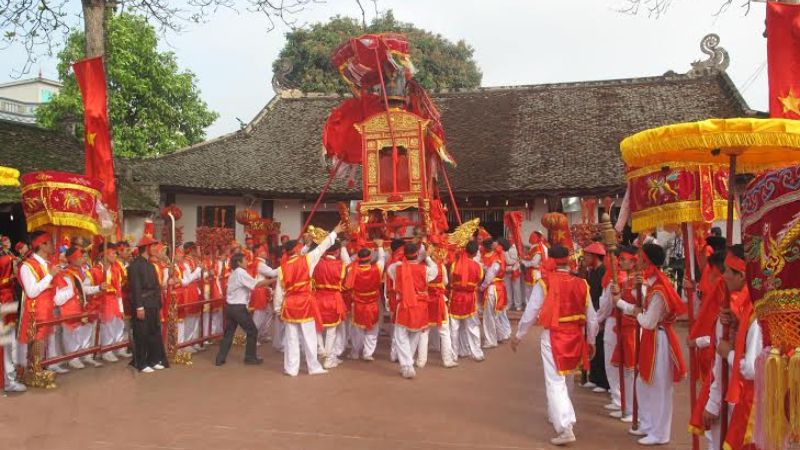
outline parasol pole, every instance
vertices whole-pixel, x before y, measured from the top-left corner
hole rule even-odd
[[[634,344],[635,363],[634,366],[634,378],[632,398],[632,430],[639,430],[639,413],[637,387],[637,382],[639,375],[640,343],[640,338],[641,328],[637,318],[636,320],[636,326]],[[642,308],[642,283],[637,280],[635,284],[636,302],[637,307]]]
[[[613,254],[617,249],[617,234],[611,223],[611,215],[607,212],[602,215],[601,224],[602,234],[610,256],[609,260],[611,269],[613,282],[619,283],[618,270],[618,263]],[[617,345],[619,349],[620,360],[618,366],[620,386],[620,401],[622,417],[625,417],[626,404],[625,389],[625,367],[624,346],[622,330],[622,311],[614,305],[615,315],[617,323]]]
[[[692,228],[689,223],[682,223],[684,255],[684,269],[685,273],[684,278],[690,279],[693,285],[695,280],[694,271],[694,258],[693,245],[691,244]],[[696,387],[697,376],[696,357],[696,349],[689,347],[689,365],[690,411],[693,410],[697,398]],[[684,282],[684,291],[687,301],[687,305],[689,328],[691,330],[695,320],[694,315],[694,290],[687,287]],[[692,433],[692,450],[699,450],[699,438],[697,434]]]
[[[733,151],[729,156],[730,160],[728,178],[728,196],[727,211],[726,238],[729,246],[733,245],[733,228],[735,200],[736,196],[735,179],[737,156]],[[728,404],[725,400],[725,396],[727,392],[729,383],[728,365],[727,358],[721,358],[721,386],[722,398],[720,412],[720,450],[724,450],[724,444],[728,428]],[[730,310],[730,293],[726,288],[722,309],[725,310]],[[725,340],[730,340],[730,324],[722,324],[722,335]]]
[[[456,202],[448,175],[444,164],[440,164],[442,172],[453,208],[454,213],[456,217],[459,226],[463,223]]]
[[[392,146],[393,176],[393,194],[396,196],[398,192],[397,179],[397,167],[399,158],[395,135],[391,118],[387,92],[383,75],[382,65],[378,53],[378,47],[376,46],[374,50],[376,63],[378,70],[381,88],[385,109],[387,124],[391,138]]]
[[[319,195],[313,207],[300,232],[298,239],[303,235],[308,227],[313,216],[320,204],[324,195],[329,188],[333,181],[337,173],[339,168],[342,163],[342,159],[338,159],[327,181]]]

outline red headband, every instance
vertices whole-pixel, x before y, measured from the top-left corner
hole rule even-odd
[[[406,260],[411,261],[416,260],[418,257],[418,252],[416,252],[412,254],[408,254],[404,255],[406,259]]]
[[[41,245],[46,242],[48,242],[52,239],[49,233],[43,233],[36,238],[31,241],[31,247],[35,249],[37,247]]]
[[[634,254],[629,253],[625,252],[621,252],[623,253],[620,253],[619,258],[621,260],[628,260],[635,261],[637,258],[638,257]]]
[[[358,261],[363,263],[367,263],[371,262],[371,254],[366,256],[360,257],[358,257]]]
[[[75,252],[68,256],[67,255],[67,260],[70,264],[76,261],[83,256],[83,252],[79,247]]]
[[[725,265],[738,272],[742,273],[746,273],[746,264],[744,260],[729,252],[726,257],[725,261]]]

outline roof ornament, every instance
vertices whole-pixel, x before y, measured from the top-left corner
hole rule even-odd
[[[720,36],[711,32],[702,38],[700,45],[701,52],[709,56],[707,59],[702,61],[698,60],[691,63],[692,68],[686,75],[697,77],[711,73],[723,72],[729,67],[730,59],[728,52],[723,47],[719,46],[720,42]]]
[[[273,75],[271,82],[273,90],[278,96],[285,97],[296,97],[299,92],[299,90],[294,87],[287,77],[293,72],[293,65],[287,58],[286,60],[281,61],[278,70]]]

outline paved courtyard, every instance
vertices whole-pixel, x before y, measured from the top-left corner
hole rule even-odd
[[[438,353],[431,353],[428,365],[413,382],[400,378],[396,365],[388,362],[388,344],[383,336],[375,362],[348,361],[327,375],[291,378],[281,374],[282,355],[265,346],[258,350],[265,359],[264,366],[244,366],[241,362],[243,347],[235,347],[225,367],[212,366],[216,347],[196,355],[192,367],[178,367],[151,375],[137,374],[121,362],[98,369],[86,369],[58,377],[59,387],[53,391],[36,391],[0,399],[0,429],[5,449],[193,449],[239,450],[250,449],[347,450],[474,449],[532,449],[553,448],[547,441],[554,434],[546,419],[546,404],[537,333],[531,333],[517,355],[507,346],[488,351],[485,363],[462,361],[459,368],[442,369]],[[623,423],[608,418],[602,407],[607,401],[607,397],[576,387],[573,398],[578,416],[574,449],[631,449],[639,447]],[[672,443],[660,449],[686,449],[690,443],[685,424],[688,416],[687,387],[685,383],[677,388]]]

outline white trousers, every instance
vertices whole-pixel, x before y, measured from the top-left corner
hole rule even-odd
[[[668,441],[671,436],[673,389],[671,358],[668,338],[666,332],[659,330],[656,337],[656,352],[652,383],[645,383],[640,378],[636,380],[640,425],[639,430],[645,433],[652,438],[662,442]]]
[[[476,313],[470,317],[463,319],[450,318],[450,327],[451,339],[457,356],[464,357],[470,356],[476,359],[480,359],[485,357],[480,345],[480,321]]]
[[[200,314],[187,314],[184,319],[184,323],[183,338],[180,342],[185,342],[196,339],[200,337]]]
[[[211,333],[215,335],[222,333],[224,328],[224,317],[222,308],[214,310],[210,313],[211,327]]]
[[[496,316],[497,332],[497,337],[498,341],[505,341],[511,339],[512,330],[510,322],[507,313],[507,309],[505,309]]]
[[[342,356],[347,346],[349,337],[351,334],[350,330],[351,328],[351,324],[349,320],[345,318],[336,328],[336,339],[334,345],[333,352],[336,357]]]
[[[17,355],[17,349],[18,345],[16,339],[12,338],[11,342],[3,345],[3,359],[4,381],[6,386],[16,381],[16,376],[15,359]]]
[[[343,324],[341,323],[337,325],[329,327],[323,329],[322,337],[323,341],[323,348],[324,352],[321,356],[332,359],[339,356],[336,352],[339,346],[338,341],[341,335],[340,329]]]
[[[309,374],[319,373],[323,371],[322,367],[317,359],[317,333],[314,320],[300,323],[284,323],[284,341],[283,345],[284,355],[284,370],[286,374],[293,376],[298,375],[300,367],[300,359],[301,345],[305,356],[307,369]]]
[[[254,310],[252,317],[253,321],[258,331],[258,341],[264,342],[270,339],[270,330],[275,314],[273,309],[268,307],[269,308]]]
[[[411,331],[404,327],[396,324],[393,331],[393,339],[398,360],[401,368],[412,368],[415,362],[415,355],[418,351],[420,346],[420,339],[423,333],[427,333],[427,329],[423,331]]]
[[[274,349],[278,351],[282,352],[284,347],[285,331],[285,323],[280,318],[279,314],[276,312],[274,317],[273,324],[273,331],[272,344]]]
[[[524,300],[522,296],[521,282],[521,278],[517,278],[516,280],[512,279],[511,274],[504,276],[504,283],[508,297],[508,305],[515,308],[519,309],[523,308]]]
[[[523,282],[522,281],[523,287],[523,306],[526,305],[529,300],[533,289],[533,285],[528,285],[530,284]]]
[[[541,353],[543,363],[548,411],[549,420],[558,435],[566,430],[572,428],[576,421],[575,412],[570,397],[569,389],[567,383],[567,376],[560,374],[555,364],[551,346],[549,330],[543,330],[540,337]]]
[[[354,325],[351,326],[352,346],[350,356],[355,359],[361,357],[372,357],[376,348],[377,344],[380,327],[380,323],[376,323],[372,328],[366,330],[358,326]]]
[[[488,347],[495,347],[498,343],[498,330],[497,317],[495,314],[496,292],[494,286],[489,286],[484,294],[486,296],[483,309],[483,323],[484,345]]]
[[[444,324],[437,327],[433,327],[429,328],[429,348],[438,348],[441,355],[442,361],[445,365],[453,363],[457,361],[457,355],[454,348],[451,334],[450,323],[449,321]]]
[[[121,318],[114,317],[109,322],[100,322],[100,341],[102,346],[108,346],[122,342],[124,338],[124,322]]]
[[[68,327],[62,327],[62,341],[65,353],[69,354],[90,347],[92,343],[93,333],[93,324],[87,323],[72,329]]]
[[[604,341],[604,352],[606,372],[610,388],[610,392],[612,403],[621,407],[621,395],[619,373],[619,367],[612,364],[611,361],[617,341],[617,334],[613,329],[616,323],[615,317],[610,317],[605,320]],[[630,415],[633,411],[633,397],[634,375],[633,370],[625,369],[624,373],[625,383],[625,414]]]

